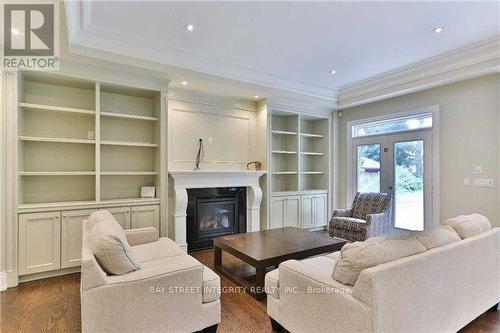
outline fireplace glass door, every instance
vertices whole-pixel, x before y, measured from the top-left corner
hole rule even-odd
[[[203,199],[198,199],[197,206],[198,226],[198,234],[200,239],[204,239],[208,237],[214,237],[230,233],[232,235],[234,228],[235,220],[237,217],[237,213],[236,198],[223,198]]]
[[[213,247],[213,238],[228,235],[246,232],[246,187],[229,187],[227,188],[212,188],[188,189],[188,202],[186,222],[187,222],[187,235],[188,251],[193,251],[205,249]]]

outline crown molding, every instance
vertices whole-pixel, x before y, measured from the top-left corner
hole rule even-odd
[[[100,59],[109,53],[122,60],[127,57],[193,71],[269,88],[334,101],[337,94],[336,89],[270,74],[219,60],[193,54],[188,51],[164,46],[147,42],[141,38],[130,34],[124,35],[122,31],[115,29],[101,29],[92,24],[91,13],[91,1],[82,2],[66,1],[65,6],[68,31],[69,49],[75,53]],[[134,48],[129,47],[134,44]]]
[[[396,69],[340,88],[337,98],[337,109],[343,109],[419,91],[459,81],[493,73],[500,73],[500,39],[497,37],[445,53],[441,55]]]
[[[275,110],[290,111],[300,113],[307,113],[326,117],[330,117],[335,107],[334,103],[329,101],[316,99],[314,100],[306,98],[274,97],[269,97],[266,101],[266,105],[267,109],[271,110]]]
[[[257,102],[245,99],[236,98],[232,97],[215,95],[186,89],[169,88],[167,95],[168,99],[170,100],[188,103],[192,103],[228,109],[255,112],[257,111]]]

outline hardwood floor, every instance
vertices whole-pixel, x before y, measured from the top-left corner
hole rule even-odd
[[[79,273],[64,276],[24,283],[16,287],[0,293],[1,333],[22,332],[80,332],[80,319],[79,282]],[[266,311],[265,300],[260,302],[248,295],[237,290],[237,286],[227,278],[221,277],[222,287],[230,289],[221,296],[222,308],[222,321],[219,326],[218,332],[271,332],[271,326]],[[460,333],[487,332],[500,332],[500,315],[499,311],[489,310],[461,330]],[[193,254],[196,258],[209,267],[213,268],[213,252],[209,250]],[[242,262],[228,254],[224,253],[224,264],[229,265],[236,269],[247,270],[248,268]]]

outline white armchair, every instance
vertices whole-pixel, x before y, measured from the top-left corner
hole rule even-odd
[[[83,230],[81,290],[82,332],[91,332],[192,332],[201,330],[214,333],[220,320],[220,279],[215,273],[192,257],[184,253],[176,243],[167,238],[158,238],[158,231],[154,228],[147,228],[125,231],[127,239],[133,250],[142,263],[142,269],[119,276],[107,275],[102,269],[93,255],[89,242],[89,233],[90,227],[85,220]]]

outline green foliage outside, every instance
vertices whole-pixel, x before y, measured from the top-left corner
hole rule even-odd
[[[423,190],[423,141],[415,141],[413,142],[402,142],[396,143],[394,148],[396,169],[395,172],[395,181],[397,193],[419,192]],[[366,158],[380,163],[380,145],[377,144],[358,146],[358,190],[362,192],[376,192],[380,191],[379,187],[380,181],[380,172],[365,172],[362,166]]]

